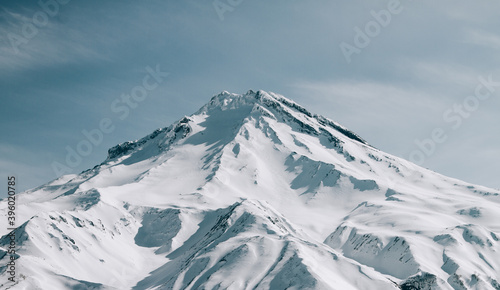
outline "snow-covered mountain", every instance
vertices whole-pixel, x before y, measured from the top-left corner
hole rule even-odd
[[[500,192],[444,176],[383,152],[371,146],[359,136],[331,120],[311,113],[296,103],[277,94],[251,91],[243,95],[224,92],[214,97],[196,113],[138,140],[121,144],[109,149],[108,158],[101,164],[78,175],[67,175],[18,196],[17,261],[18,283],[9,282],[5,265],[10,261],[6,251],[10,242],[5,219],[1,219],[0,257],[1,289],[26,289],[500,289]],[[0,206],[1,215],[7,215],[7,200],[2,200]]]

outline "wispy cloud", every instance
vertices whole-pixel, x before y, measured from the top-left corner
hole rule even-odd
[[[463,42],[473,44],[475,45],[482,46],[494,49],[499,49],[500,47],[500,35],[485,31],[479,30],[467,29],[465,35]]]
[[[20,49],[18,53],[14,52],[10,45],[2,45],[0,48],[0,61],[3,65],[0,68],[0,74],[8,74],[21,72],[28,69],[36,69],[49,66],[52,67],[60,65],[66,65],[84,62],[109,61],[108,57],[94,50],[91,44],[86,44],[82,43],[77,31],[65,31],[65,35],[64,39],[60,33],[63,28],[55,26],[53,30],[44,32],[43,35],[33,39],[27,44]]]
[[[403,110],[413,108],[413,111],[418,108],[434,109],[439,105],[439,96],[430,94],[422,90],[417,89],[410,84],[400,85],[388,83],[369,81],[357,81],[347,80],[345,81],[319,82],[302,82],[293,84],[293,86],[304,94],[318,98],[318,100],[332,102],[336,105],[357,110],[364,107],[371,107],[374,114],[381,111],[394,110]]]
[[[445,85],[449,87],[458,84],[465,86],[474,86],[477,82],[477,78],[480,73],[474,68],[458,64],[434,62],[417,62],[408,62],[404,63],[405,69],[410,69],[416,77],[430,85],[438,84],[442,86]]]

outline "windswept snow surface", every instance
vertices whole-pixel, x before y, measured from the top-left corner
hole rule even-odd
[[[1,219],[0,260],[1,289],[24,289],[500,289],[500,192],[444,176],[373,148],[359,136],[331,120],[311,113],[291,100],[273,93],[250,91],[242,96],[225,92],[214,97],[196,113],[136,141],[123,143],[110,149],[108,157],[103,163],[78,175],[65,176],[17,196],[17,283],[9,282],[5,266],[11,257],[6,252],[9,242],[6,219]],[[8,203],[4,199],[0,204],[0,211],[6,216]]]

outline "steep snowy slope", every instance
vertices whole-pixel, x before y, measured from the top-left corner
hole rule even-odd
[[[359,136],[331,120],[312,114],[296,103],[273,93],[250,91],[242,96],[225,92],[214,97],[196,113],[136,141],[123,143],[110,149],[107,159],[101,164],[78,175],[64,176],[50,183],[24,193],[18,197],[18,273],[16,289],[398,289],[500,289],[500,192],[443,176],[373,148]],[[0,224],[0,264],[5,265],[10,257],[5,253],[9,242],[5,224]],[[0,270],[3,287],[12,286],[4,265]],[[1,201],[0,212],[6,214],[7,202]]]

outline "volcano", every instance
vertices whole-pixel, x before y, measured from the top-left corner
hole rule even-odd
[[[12,233],[2,218],[0,246],[1,289],[500,289],[500,191],[447,177],[375,148],[358,135],[332,120],[312,113],[295,102],[277,94],[260,91],[250,91],[242,95],[223,92],[215,96],[197,112],[138,140],[123,143],[109,149],[107,158],[100,164],[77,175],[67,175],[17,196],[17,226]],[[16,282],[8,281],[9,246],[11,234],[16,236]],[[9,202],[5,199],[0,202],[0,213],[7,215]]]

